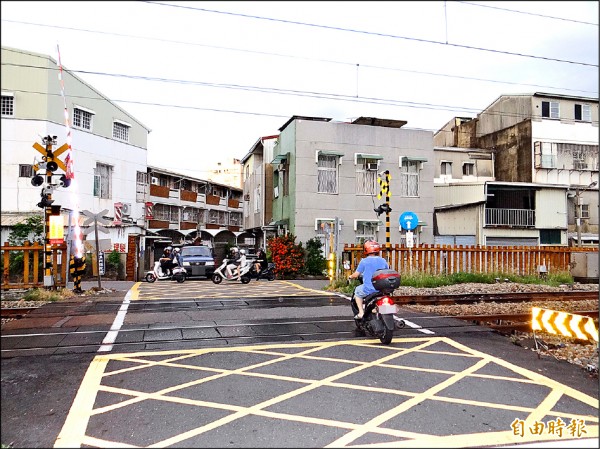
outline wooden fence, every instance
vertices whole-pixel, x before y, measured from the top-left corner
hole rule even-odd
[[[1,289],[17,289],[40,288],[44,287],[45,262],[44,245],[37,243],[32,244],[26,241],[22,246],[10,246],[7,241],[1,248],[3,273]],[[66,287],[68,261],[66,259],[66,251],[67,247],[64,243],[61,245],[52,245],[52,272],[54,280],[54,288]],[[22,269],[10,271],[10,255],[22,252],[23,256],[23,265]]]
[[[550,273],[565,272],[571,272],[571,255],[576,252],[599,252],[597,247],[534,246],[480,246],[422,245],[409,248],[395,244],[388,249],[384,247],[381,254],[388,262],[392,268],[401,273],[410,274],[422,273],[432,275],[452,274],[460,272],[475,273],[498,273],[518,275],[538,275],[542,266]],[[355,270],[360,260],[364,255],[362,246],[345,245],[342,256],[342,261],[348,261],[351,273]]]

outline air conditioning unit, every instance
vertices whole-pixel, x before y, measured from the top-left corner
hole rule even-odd
[[[122,208],[122,212],[123,216],[130,216],[132,212],[132,207],[131,203],[123,203]]]
[[[151,183],[155,185],[158,185],[159,183],[159,181],[157,177],[152,177],[151,179]]]
[[[371,162],[367,163],[367,170],[370,171],[377,171],[378,169],[378,163],[376,162]]]

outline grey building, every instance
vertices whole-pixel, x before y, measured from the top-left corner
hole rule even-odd
[[[399,217],[404,212],[412,212],[418,216],[418,226],[413,231],[415,244],[433,243],[433,182],[434,174],[433,133],[429,131],[403,128],[407,121],[363,117],[347,122],[333,121],[329,118],[293,116],[281,128],[270,162],[272,169],[272,205],[270,226],[275,228],[278,234],[290,233],[296,236],[298,242],[305,242],[316,237],[322,240],[328,251],[330,242],[354,244],[372,237],[381,243],[400,244],[404,242],[405,231],[400,228]],[[385,213],[378,215],[374,210],[387,201],[385,193],[379,198],[382,188],[381,182],[389,180],[389,222]]]

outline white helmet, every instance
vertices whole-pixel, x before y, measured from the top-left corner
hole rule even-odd
[[[173,249],[173,252],[177,254],[182,250],[178,247],[177,247]]]
[[[245,249],[241,249],[240,252],[241,255],[245,255],[246,254],[246,250]]]

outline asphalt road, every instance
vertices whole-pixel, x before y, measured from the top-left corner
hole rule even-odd
[[[92,353],[3,358],[1,375],[2,393],[2,444],[17,447],[114,447],[122,445],[176,447],[343,447],[372,445],[376,447],[477,447],[552,442],[552,447],[598,447],[598,382],[576,366],[512,345],[509,339],[484,329],[425,332],[412,328],[397,331],[391,346],[383,346],[378,340],[356,337],[324,341],[274,337],[261,343],[188,347],[178,345],[135,352],[108,351]],[[166,297],[144,283],[136,287],[138,299],[162,301]],[[301,312],[302,308],[269,306],[270,313],[278,320]],[[344,306],[314,307],[310,312],[334,317],[346,312]],[[186,289],[206,294],[211,284],[185,282]],[[104,288],[115,288],[125,299],[130,287],[102,282]],[[227,320],[229,311],[213,311],[210,320]],[[322,289],[318,287],[311,293],[306,283],[297,288],[309,297]],[[419,314],[412,314],[410,322],[419,323]],[[285,301],[303,301],[301,295]]]

